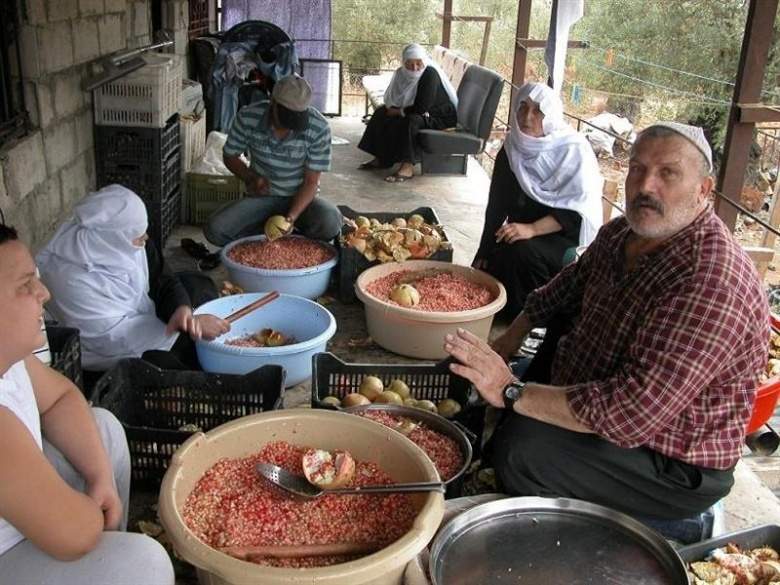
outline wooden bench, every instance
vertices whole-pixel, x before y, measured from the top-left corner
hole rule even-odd
[[[470,62],[455,52],[442,46],[436,45],[431,52],[432,59],[438,64],[448,77],[456,91],[466,70],[471,64]],[[376,75],[367,75],[362,78],[361,82],[366,94],[366,116],[369,112],[369,107],[375,110],[384,104],[384,94],[391,80],[393,72],[386,72]]]

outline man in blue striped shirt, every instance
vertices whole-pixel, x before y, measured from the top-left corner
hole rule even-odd
[[[311,105],[311,88],[303,78],[293,75],[281,79],[276,83],[270,100],[252,104],[241,109],[236,116],[223,151],[224,161],[228,169],[246,183],[247,197],[218,209],[210,219],[204,231],[208,240],[216,245],[223,246],[239,238],[262,233],[266,220],[273,215],[284,215],[302,234],[313,239],[330,240],[340,233],[342,222],[341,214],[334,205],[317,196],[321,173],[331,170],[331,136],[328,121]],[[241,161],[241,154],[247,154],[251,162],[249,167]]]

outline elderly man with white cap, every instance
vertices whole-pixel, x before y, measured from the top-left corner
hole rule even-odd
[[[204,231],[207,239],[215,245],[222,246],[236,239],[262,233],[265,222],[270,216],[281,215],[302,234],[313,239],[330,240],[340,233],[342,218],[336,206],[317,196],[321,173],[329,171],[331,164],[331,134],[327,120],[311,105],[312,89],[304,79],[296,75],[281,78],[274,86],[270,101],[262,101],[248,105],[239,111],[230,130],[223,152],[224,161],[228,169],[246,184],[247,197],[218,209],[210,219]],[[243,154],[249,155],[250,165],[246,165],[239,157]]]
[[[446,338],[445,348],[456,359],[452,371],[470,380],[488,403],[507,412],[494,435],[490,449],[498,480],[510,494],[572,497],[606,505],[643,518],[674,521],[701,513],[728,493],[733,483],[733,470],[741,454],[746,425],[750,417],[759,375],[766,363],[768,342],[768,303],[753,264],[709,204],[713,185],[711,151],[700,128],[665,121],[644,129],[633,146],[625,185],[626,214],[604,226],[582,257],[528,297],[523,312],[491,347],[465,331]],[[504,361],[517,350],[532,327],[547,325],[565,323],[560,336],[550,334],[520,382]]]

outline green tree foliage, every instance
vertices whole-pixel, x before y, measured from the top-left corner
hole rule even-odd
[[[332,27],[334,42],[333,53],[335,59],[341,59],[352,69],[365,69],[373,71],[398,63],[404,45],[413,42],[431,44],[439,42],[441,34],[441,21],[436,18],[436,10],[441,11],[440,2],[428,0],[332,0]],[[370,41],[365,43],[345,42],[351,40]]]

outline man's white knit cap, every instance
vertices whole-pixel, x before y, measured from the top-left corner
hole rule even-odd
[[[694,145],[703,155],[707,163],[709,172],[713,172],[712,151],[701,127],[695,126],[669,121],[661,121],[653,124],[643,130],[643,132],[653,127],[663,127],[672,130],[686,139]]]

